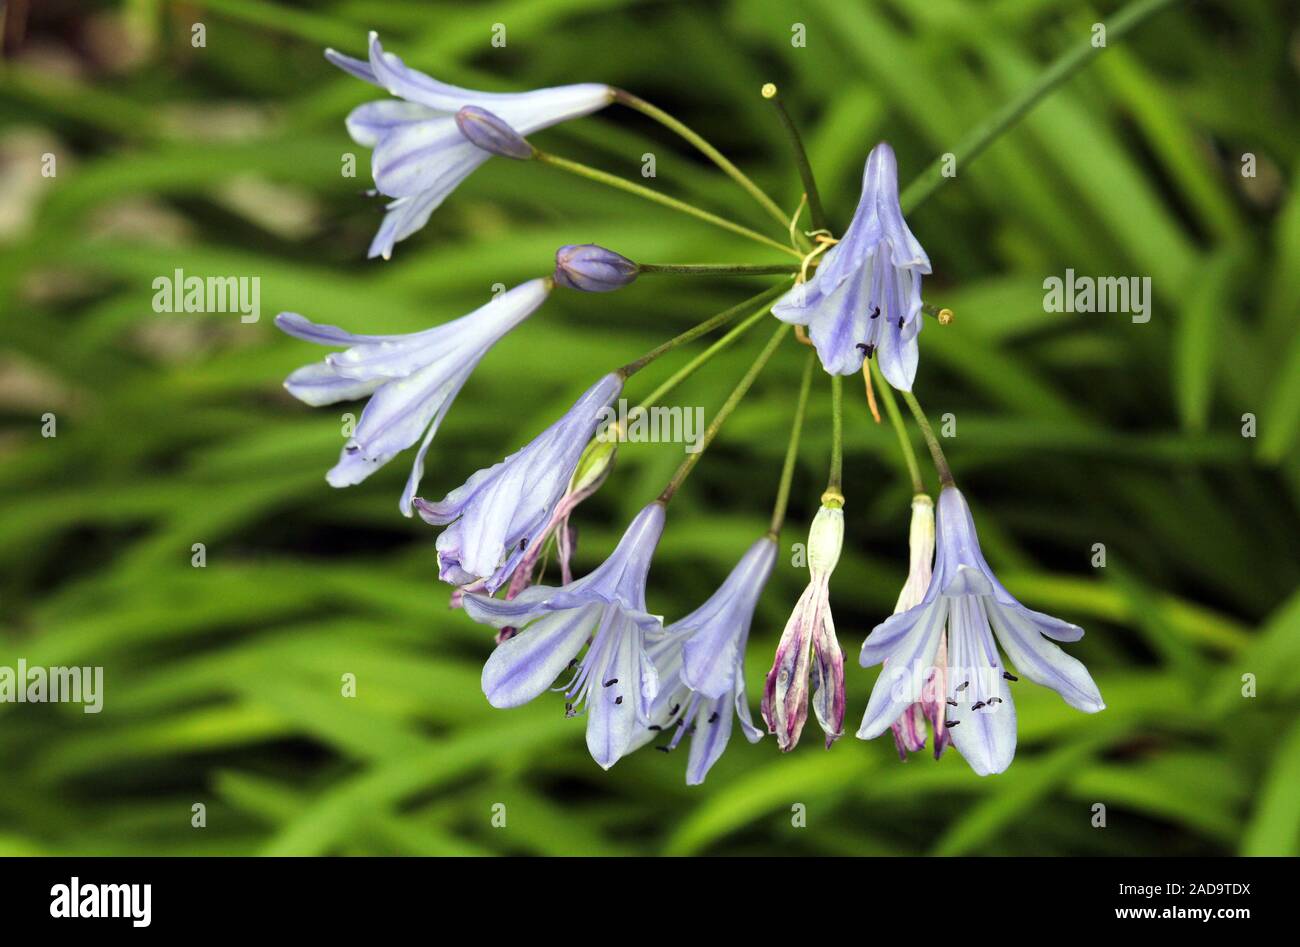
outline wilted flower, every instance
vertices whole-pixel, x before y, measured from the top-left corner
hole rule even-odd
[[[773,567],[777,549],[775,540],[768,535],[753,544],[717,591],[694,612],[652,636],[647,648],[658,671],[660,690],[650,710],[651,723],[642,734],[639,743],[647,742],[662,730],[677,729],[663,749],[674,749],[687,732],[692,736],[686,775],[687,785],[700,785],[714,763],[722,756],[731,735],[733,712],[750,742],[758,742],[763,732],[752,723],[744,680],[744,653],[754,609]]]
[[[352,435],[344,445],[339,462],[327,473],[327,482],[338,488],[359,483],[424,435],[399,506],[407,517],[422,474],[424,457],[444,416],[479,360],[498,340],[538,308],[552,289],[550,279],[534,279],[510,290],[464,317],[424,331],[405,335],[359,335],[330,326],[314,324],[297,313],[280,313],[274,321],[283,332],[313,343],[349,347],[292,373],[284,383],[291,394],[309,405],[319,406],[371,396]]]
[[[900,757],[906,759],[906,753],[924,750],[926,738],[925,724],[927,719],[934,732],[934,756],[937,760],[952,740],[945,725],[945,686],[946,646],[941,642],[933,667],[928,670],[918,700],[908,705],[901,715],[891,726]],[[909,542],[910,558],[909,573],[896,603],[894,614],[899,614],[921,603],[930,584],[935,546],[935,524],[934,503],[928,495],[919,494],[913,497]]]
[[[616,290],[634,281],[639,273],[638,264],[612,251],[593,244],[580,245],[567,245],[557,250],[554,278],[557,285],[588,292],[607,292]]]
[[[865,166],[861,199],[844,237],[827,252],[811,280],[794,288],[773,307],[774,314],[784,322],[806,326],[826,372],[848,376],[861,370],[864,358],[877,354],[884,377],[898,390],[911,390],[918,362],[917,336],[922,325],[921,275],[931,273],[930,260],[905,223],[899,203],[896,157],[891,147],[882,141],[872,151]]]
[[[541,541],[559,501],[568,488],[579,461],[606,408],[622,391],[622,378],[609,373],[588,389],[567,413],[519,451],[491,467],[477,472],[437,504],[417,497],[413,502],[419,515],[429,524],[449,526],[436,540],[440,578],[458,586],[480,581],[490,595],[510,577],[530,546]]]
[[[394,244],[423,227],[432,213],[457,186],[496,151],[485,150],[465,135],[456,115],[468,105],[485,111],[519,137],[598,110],[611,103],[613,91],[604,84],[577,84],[519,93],[487,93],[450,86],[404,65],[396,55],[383,51],[376,33],[370,33],[368,63],[326,49],[326,58],[340,69],[388,91],[398,99],[372,102],[358,107],[347,118],[347,129],[356,143],[373,148],[372,171],[377,190],[394,199],[388,206],[387,214],[369,249],[369,256],[390,257]],[[486,140],[501,141],[496,135]]]
[[[662,629],[662,619],[646,612],[645,587],[651,559],[663,528],[666,508],[657,501],[640,511],[609,558],[591,573],[563,588],[534,585],[509,602],[477,594],[464,595],[464,609],[476,622],[520,628],[518,634],[498,646],[486,663],[481,677],[484,692],[492,706],[506,708],[522,705],[544,692],[590,640],[590,645],[565,691],[570,715],[587,710],[587,747],[598,764],[607,769],[632,748],[639,728],[650,724],[650,708],[659,690],[656,668],[646,649],[647,635]]]
[[[946,642],[947,676],[944,696],[948,710],[946,724],[952,743],[979,775],[1003,772],[1014,757],[1016,741],[1016,714],[1007,682],[1018,680],[1002,666],[994,636],[1020,675],[1057,691],[1071,705],[1090,714],[1105,708],[1100,693],[1083,664],[1047,639],[1069,642],[1082,638],[1082,628],[1024,607],[997,581],[981,553],[969,508],[959,490],[949,485],[940,494],[937,524],[938,547],[934,574],[922,603],[877,625],[864,644],[860,663],[865,667],[888,661],[874,688],[858,736],[867,739],[880,735],[916,699],[926,672],[934,667],[939,650]]]
[[[840,505],[822,505],[816,515],[810,530],[807,549],[810,581],[797,603],[780,640],[772,667],[768,674],[762,704],[762,714],[782,751],[790,751],[797,743],[806,719],[811,658],[816,657],[811,669],[816,677],[816,689],[813,696],[814,711],[827,739],[827,748],[842,735],[845,704],[843,653],[837,641],[829,601],[829,579],[839,559],[843,537],[843,511]]]

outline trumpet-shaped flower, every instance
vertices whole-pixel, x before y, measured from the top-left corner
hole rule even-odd
[[[467,106],[486,111],[522,136],[598,110],[612,102],[612,88],[602,84],[577,84],[517,93],[487,93],[450,86],[404,65],[396,55],[384,51],[375,32],[370,34],[368,62],[326,50],[327,60],[352,75],[386,90],[397,99],[372,102],[358,107],[347,117],[347,129],[356,143],[373,148],[372,171],[377,190],[391,198],[384,220],[370,247],[369,256],[390,257],[394,244],[423,227],[433,212],[456,187],[494,153],[475,144],[462,129],[466,116],[458,123],[456,114]],[[505,140],[491,129],[483,130],[493,140]]]
[[[314,324],[297,313],[280,313],[275,324],[287,334],[322,345],[347,346],[346,350],[294,371],[283,383],[292,395],[313,407],[370,397],[353,433],[343,447],[339,462],[327,473],[327,481],[336,488],[357,484],[424,436],[400,502],[401,512],[410,517],[413,498],[422,475],[424,457],[449,407],[481,358],[497,341],[536,310],[546,298],[552,285],[548,279],[534,279],[510,290],[466,316],[424,331],[405,335],[356,335],[332,326]]]
[[[760,740],[763,732],[752,723],[744,680],[744,653],[754,609],[773,567],[777,549],[775,540],[767,535],[753,544],[717,591],[694,612],[652,636],[647,649],[656,666],[660,690],[650,711],[651,724],[643,730],[639,742],[647,742],[662,730],[677,729],[663,749],[674,750],[685,734],[692,734],[685,781],[690,785],[700,785],[715,762],[721,757],[731,736],[733,713],[750,743]]]
[[[862,195],[851,223],[840,241],[830,249],[808,282],[795,287],[773,306],[773,314],[786,323],[805,325],[826,372],[845,376],[861,371],[864,359],[876,354],[885,377],[896,389],[910,391],[918,364],[917,336],[921,328],[921,276],[932,272],[928,257],[907,226],[900,207],[895,154],[889,144],[882,142],[870,152],[864,171]]]
[[[539,545],[552,522],[552,518],[573,477],[575,469],[606,408],[622,392],[622,378],[610,373],[589,388],[568,412],[519,451],[493,466],[479,471],[436,504],[417,497],[413,503],[420,516],[429,524],[449,526],[436,540],[440,578],[455,585],[478,583],[491,595],[511,576],[530,547]]]
[[[891,727],[900,758],[906,759],[907,753],[920,751],[925,748],[927,720],[934,733],[934,758],[938,759],[952,740],[945,725],[945,680],[946,648],[941,641],[934,666],[928,671],[918,700],[908,705]],[[899,614],[921,603],[930,584],[935,546],[935,522],[934,503],[928,495],[919,494],[913,497],[909,541],[910,559],[908,575],[896,603],[894,614]]]
[[[837,640],[829,602],[829,580],[839,558],[843,539],[843,511],[841,507],[823,505],[813,520],[807,546],[810,581],[797,603],[779,642],[774,662],[768,674],[762,704],[762,714],[782,751],[790,751],[797,744],[807,716],[809,674],[815,674],[814,711],[825,734],[827,747],[842,735],[845,704],[843,653]]]
[[[587,746],[596,763],[607,769],[633,747],[639,730],[650,723],[651,707],[659,691],[657,669],[647,650],[647,636],[662,630],[662,619],[646,612],[645,587],[651,559],[663,529],[665,514],[663,503],[654,502],[638,513],[611,556],[591,573],[563,588],[534,585],[509,602],[478,594],[465,594],[462,605],[473,620],[496,626],[519,628],[518,633],[498,646],[483,667],[482,688],[492,706],[506,708],[522,705],[543,693],[590,642],[572,680],[564,687],[569,714],[587,711]]]
[[[875,627],[864,643],[860,662],[865,667],[887,662],[872,692],[858,737],[869,739],[879,735],[919,698],[928,672],[934,669],[940,648],[946,645],[945,699],[947,707],[945,726],[953,745],[980,776],[1004,771],[1013,759],[1016,742],[1016,715],[1008,683],[1019,679],[1002,665],[998,643],[1020,675],[1057,691],[1072,707],[1091,713],[1104,709],[1102,697],[1083,664],[1047,639],[1072,643],[1083,636],[1082,628],[1024,607],[998,581],[982,556],[970,511],[962,494],[951,485],[941,490],[937,521],[937,556],[933,575],[923,602]]]

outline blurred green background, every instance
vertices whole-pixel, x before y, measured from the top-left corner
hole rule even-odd
[[[104,666],[105,711],[86,716],[77,705],[0,705],[0,853],[47,854],[405,853],[1296,854],[1300,827],[1300,626],[1296,542],[1300,521],[1300,226],[1297,8],[1281,0],[1179,4],[1113,46],[935,194],[910,221],[934,262],[927,298],[958,313],[951,327],[926,326],[916,392],[933,418],[953,413],[958,435],[946,443],[994,568],[1025,604],[1085,625],[1089,635],[1069,650],[1092,668],[1109,708],[1087,717],[1028,681],[1017,685],[1021,749],[1007,774],[981,780],[954,754],[899,763],[888,736],[867,744],[852,737],[876,673],[855,665],[862,638],[891,609],[906,568],[908,489],[889,427],[872,424],[855,383],[847,386],[848,545],[831,590],[848,663],[849,735],[827,753],[813,730],[790,757],[737,737],[702,789],[683,785],[684,755],[643,751],[601,772],[557,696],[514,711],[491,710],[478,688],[492,633],[450,610],[434,567],[434,530],[395,511],[409,452],[363,485],[338,492],[325,485],[347,407],[311,410],[282,392],[281,378],[323,351],[279,335],[270,318],[282,308],[363,332],[410,332],[470,310],[491,291],[548,271],[556,246],[593,240],[645,262],[773,262],[773,255],[693,221],[541,166],[489,161],[386,263],[363,259],[381,213],[367,196],[369,153],[348,141],[343,117],[378,92],[325,64],[324,45],[362,56],[369,28],[411,65],[457,84],[500,91],[599,80],[634,90],[698,127],[790,209],[801,189],[761,83],[776,80],[804,133],[834,226],[848,222],[870,146],[891,140],[906,182],[1119,6],[1062,0],[687,3],[554,0],[502,3],[47,0],[7,4],[0,115],[0,664]],[[454,406],[430,456],[424,491],[436,497],[540,431],[596,377],[765,284],[649,277],[612,296],[560,293],[487,356]],[[651,578],[650,607],[672,619],[705,599],[767,522],[804,350],[788,343],[677,498]],[[770,232],[772,223],[715,169],[644,117],[616,109],[537,135],[542,146],[635,179],[647,151],[657,156],[656,187]],[[606,487],[578,513],[580,571],[598,562],[682,457],[679,445],[628,445]],[[1071,267],[1079,274],[1151,276],[1153,319],[1044,313],[1042,281]],[[189,275],[260,276],[262,318],[154,313],[152,281],[180,267]],[[830,386],[818,376],[783,544],[800,541],[825,480]],[[757,613],[747,665],[752,702],[804,575],[784,554]],[[714,409],[767,336],[759,329],[683,387],[674,400]],[[678,352],[629,386],[635,399],[689,357]],[[191,567],[192,544],[206,544],[207,568]],[[339,695],[344,673],[357,675],[357,697]],[[807,47],[791,46],[792,23],[806,25]],[[45,413],[57,416],[57,438],[40,436]],[[807,827],[791,827],[793,804],[807,806]],[[358,177],[340,174],[346,153],[358,155]],[[207,806],[206,828],[191,827],[193,804]],[[1105,543],[1107,567],[1092,567],[1093,543]],[[489,822],[496,802],[508,807],[505,829]],[[1107,806],[1107,828],[1092,827],[1094,803]],[[506,24],[507,46],[490,46],[495,23]]]

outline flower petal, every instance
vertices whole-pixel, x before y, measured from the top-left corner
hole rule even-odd
[[[545,692],[579,652],[600,619],[601,610],[597,605],[548,615],[531,624],[517,635],[498,646],[486,662],[482,674],[482,688],[490,703],[498,709],[520,706]],[[478,596],[466,596],[467,609],[470,599]]]
[[[887,656],[888,662],[875,683],[857,737],[869,740],[880,735],[900,716],[904,708],[918,698],[909,681],[918,677],[923,681],[926,673],[933,665],[949,610],[949,600],[941,598],[894,617],[879,627],[884,627],[899,619],[907,619],[908,629]]]
[[[989,600],[989,612],[998,639],[1018,673],[1036,683],[1057,691],[1068,704],[1084,712],[1094,713],[1104,709],[1105,705],[1098,688],[1084,665],[1041,634],[1041,627],[1032,616],[1038,615],[1020,606],[1011,606]]]
[[[978,775],[1002,773],[1012,762],[1017,740],[1015,708],[989,628],[984,600],[976,597],[963,597],[953,601],[949,622],[949,662],[948,695],[957,705],[947,707],[948,732],[953,745]]]

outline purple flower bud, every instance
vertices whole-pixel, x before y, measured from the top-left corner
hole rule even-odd
[[[614,252],[594,244],[562,246],[556,254],[555,282],[560,285],[587,292],[609,292],[629,284],[635,280],[639,272],[638,264]]]
[[[501,118],[491,112],[475,106],[464,106],[455,113],[455,121],[460,131],[472,144],[493,155],[521,160],[530,160],[534,155],[534,149],[523,137]]]

